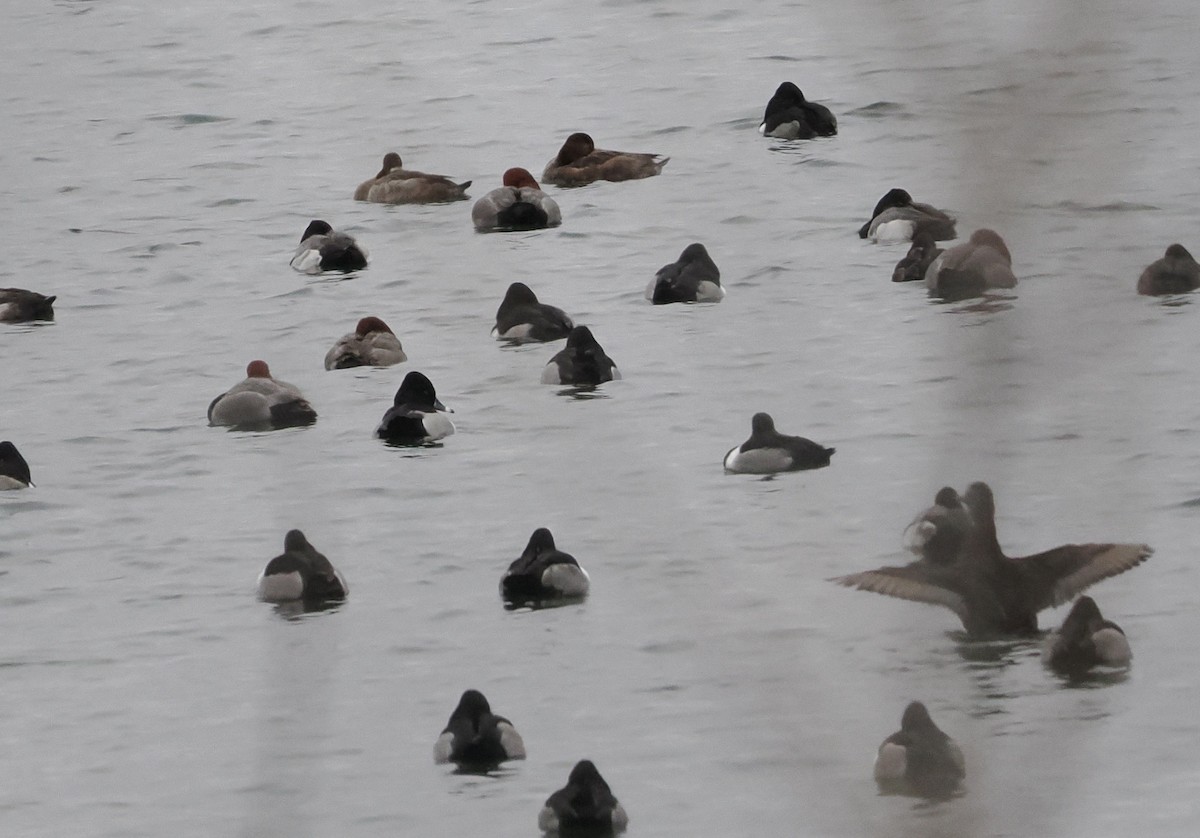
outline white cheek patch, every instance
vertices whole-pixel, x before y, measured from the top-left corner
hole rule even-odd
[[[297,570],[289,573],[265,575],[260,575],[257,588],[258,597],[262,600],[268,602],[284,602],[297,600],[302,598],[304,585],[301,575]]]

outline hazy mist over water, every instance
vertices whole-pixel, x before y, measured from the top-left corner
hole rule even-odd
[[[277,1],[222,9],[109,2],[9,4],[0,109],[0,218],[7,233],[0,284],[58,295],[54,323],[0,324],[0,438],[16,442],[38,487],[0,495],[0,751],[0,832],[12,836],[535,835],[537,811],[579,758],[593,758],[630,815],[630,835],[1177,836],[1195,831],[1196,795],[1193,562],[1200,505],[1195,301],[1139,298],[1137,275],[1173,241],[1196,249],[1197,13],[1193,3],[795,3],[455,3],[424,7],[364,0],[333,4]],[[1146,541],[1157,551],[1148,563],[1090,591],[1130,638],[1136,660],[1127,675],[1071,685],[1042,668],[1036,642],[968,643],[949,611],[838,588],[828,577],[904,560],[900,532],[940,487],[983,479],[996,491],[1000,542],[1011,556],[1077,541]],[[984,225],[1006,237],[1020,284],[1004,296],[947,305],[888,279],[905,245],[862,242],[854,232],[893,185],[958,216],[960,240]],[[571,131],[588,131],[600,146],[671,156],[661,178],[550,191],[564,212],[558,230],[477,236],[469,209],[513,165],[538,174]],[[537,382],[559,343],[506,348],[487,336],[506,286],[518,279],[592,329],[624,376],[584,400]],[[879,795],[870,773],[875,749],[917,697],[967,754],[966,794],[939,804]],[[432,765],[431,747],[462,690],[477,687],[522,732],[530,757],[484,778]],[[297,526],[349,579],[346,605],[296,620],[253,598],[254,578]],[[320,415],[311,428],[252,434],[207,427],[204,410],[256,357],[303,390]],[[498,578],[540,525],[591,572],[592,595],[580,606],[508,613],[497,597]],[[830,468],[767,480],[722,474],[721,460],[762,409],[785,431],[838,448]],[[439,448],[388,449],[371,435],[406,371],[431,377],[458,428]],[[392,149],[412,168],[474,181],[469,202],[413,207],[354,203],[350,195]],[[693,240],[707,244],[729,295],[717,306],[649,306],[645,282]],[[304,277],[287,266],[301,231],[315,217],[354,234],[370,249],[371,266],[356,275]],[[838,115],[839,137],[797,143],[756,134],[767,98],[786,79]],[[399,334],[410,360],[394,368],[325,372],[323,354],[365,314],[380,316]]]

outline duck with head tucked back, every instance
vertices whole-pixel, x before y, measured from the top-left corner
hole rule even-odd
[[[538,528],[532,535],[522,555],[511,563],[500,583],[501,597],[508,602],[519,603],[558,599],[577,599],[585,597],[589,590],[590,582],[589,576],[574,557],[557,549],[553,536],[547,528]]]
[[[982,228],[973,232],[969,240],[965,243],[948,249],[939,254],[928,267],[925,274],[925,284],[931,293],[952,299],[981,295],[990,289],[1004,289],[1016,287],[1017,281],[1011,267],[1011,256],[1003,239],[993,230]]]
[[[844,586],[947,607],[958,616],[967,632],[972,636],[1027,635],[1037,632],[1037,612],[1066,602],[1092,584],[1140,565],[1154,552],[1148,545],[1108,543],[1070,544],[1021,558],[1010,558],[1003,553],[996,534],[994,497],[988,484],[977,481],[951,503],[949,486],[938,493],[938,506],[952,512],[957,504],[964,505],[969,520],[951,515],[908,544],[921,558],[904,566],[890,566],[831,579]],[[930,534],[945,533],[936,551],[931,546]]]
[[[927,797],[940,797],[951,794],[965,777],[965,761],[960,747],[934,723],[923,703],[914,700],[906,708],[902,717],[901,730],[887,737],[879,747],[874,766],[874,777],[884,790]]]
[[[547,164],[542,177],[543,181],[562,187],[581,186],[600,180],[609,181],[623,181],[646,178],[659,174],[670,159],[657,154],[645,153],[634,153],[597,149],[591,137],[584,133],[574,133],[567,138],[557,155]]]
[[[400,342],[390,328],[379,317],[369,316],[358,321],[355,331],[341,337],[327,353],[324,364],[326,370],[343,369],[365,366],[389,366],[403,362],[407,359]]]
[[[565,338],[575,325],[562,309],[540,302],[532,290],[523,282],[513,282],[509,287],[496,315],[496,323],[491,333],[494,338],[518,342],[546,342]]]
[[[749,439],[741,445],[730,450],[723,460],[725,471],[732,473],[765,474],[819,468],[828,466],[836,449],[824,447],[806,438],[780,434],[776,431],[773,419],[769,414],[761,412],[752,416],[752,433]]]
[[[5,440],[0,443],[0,490],[12,490],[26,488],[34,485],[31,478],[31,474],[28,464],[12,442]]]
[[[390,152],[384,156],[381,170],[375,177],[360,184],[354,194],[354,200],[388,204],[415,204],[448,202],[467,199],[466,190],[472,182],[456,183],[445,176],[404,169],[400,155],[394,152]]]
[[[560,210],[556,202],[542,191],[538,183],[527,170],[519,167],[506,170],[503,176],[503,186],[493,190],[475,202],[472,211],[472,219],[477,232],[527,231],[560,226],[562,219]]]
[[[720,272],[702,243],[692,243],[685,248],[676,262],[663,266],[647,286],[645,293],[646,298],[656,305],[675,303],[698,302],[720,302],[726,294],[720,283]]]
[[[302,235],[300,243],[290,263],[295,270],[312,275],[327,271],[351,272],[367,267],[367,252],[354,238],[345,233],[334,231],[328,223],[322,220],[312,220]]]
[[[909,251],[895,266],[892,277],[892,282],[924,281],[928,268],[942,252],[935,244],[932,236],[927,229],[922,229],[919,224],[917,231],[913,237]]]
[[[870,218],[859,230],[859,238],[869,238],[876,241],[903,241],[912,239],[919,228],[928,232],[934,240],[946,240],[956,238],[955,219],[944,212],[928,204],[916,202],[905,189],[893,188],[881,198],[875,207]]]
[[[1168,247],[1163,257],[1150,264],[1141,274],[1137,286],[1138,293],[1144,295],[1165,295],[1189,293],[1200,288],[1200,265],[1181,244],[1175,243]]]
[[[39,320],[54,321],[53,304],[57,296],[47,296],[26,289],[10,288],[0,288],[0,322],[21,322]]]
[[[610,834],[625,830],[628,824],[627,814],[593,763],[586,759],[578,762],[571,771],[566,786],[553,793],[546,801],[538,817],[538,827],[546,833],[599,835]]]
[[[1050,667],[1061,672],[1081,673],[1095,666],[1127,667],[1132,659],[1131,647],[1124,632],[1117,624],[1104,618],[1094,600],[1088,596],[1081,596],[1075,603],[1060,628],[1050,633],[1043,644],[1043,658]]]
[[[621,376],[614,363],[605,353],[588,328],[584,326],[575,326],[567,337],[566,346],[550,360],[543,371],[541,381],[545,384],[565,384],[587,386],[594,386],[608,381],[619,380]]]
[[[806,101],[802,91],[791,81],[781,83],[767,104],[759,131],[764,136],[785,139],[808,139],[818,136],[833,136],[837,134],[837,121],[829,109],[822,105]]]
[[[438,764],[452,762],[461,766],[487,770],[505,761],[526,759],[526,752],[523,740],[509,720],[492,713],[489,703],[481,692],[471,688],[463,693],[446,726],[434,745],[434,759]]]
[[[432,382],[422,373],[413,371],[408,373],[396,393],[393,406],[387,410],[376,430],[377,436],[393,444],[406,445],[420,445],[431,443],[453,434],[456,429],[447,415],[447,409],[438,399]]]
[[[247,365],[247,377],[211,402],[207,413],[210,424],[218,426],[228,426],[243,430],[266,430],[310,425],[316,421],[317,413],[293,384],[273,379],[266,361],[256,360]]]
[[[260,599],[267,602],[314,601],[337,601],[345,598],[349,590],[345,580],[324,555],[315,549],[307,540],[303,532],[294,528],[285,535],[284,552],[269,562],[258,579],[257,590]]]

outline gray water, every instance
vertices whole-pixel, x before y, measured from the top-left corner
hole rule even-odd
[[[0,218],[6,233],[0,284],[60,295],[54,324],[0,325],[0,429],[29,459],[37,488],[0,497],[0,832],[13,836],[536,835],[536,811],[580,757],[593,758],[631,815],[630,836],[763,835],[1113,836],[1194,834],[1197,800],[1194,535],[1200,508],[1195,305],[1137,297],[1137,274],[1175,240],[1195,249],[1198,64],[1194,3],[920,3],[438,3],[277,1],[237,6],[97,2],[7,3],[0,113]],[[1101,608],[1127,630],[1136,656],[1129,675],[1071,686],[1043,669],[1034,643],[968,644],[948,611],[834,587],[827,577],[902,560],[900,531],[940,486],[984,479],[996,490],[1001,543],[1015,556],[1071,541],[1148,541],[1157,551],[1145,566],[1093,589]],[[579,129],[604,146],[672,156],[661,178],[552,192],[564,211],[562,228],[530,234],[473,234],[468,203],[386,208],[349,200],[390,149],[415,168],[473,180],[473,200],[515,165],[538,173],[568,133]],[[863,243],[853,233],[892,185],[958,214],[961,234],[989,225],[1007,238],[1021,285],[1003,298],[946,305],[888,279],[904,246]],[[557,345],[505,348],[487,337],[503,290],[517,278],[591,328],[625,375],[584,400],[536,382]],[[874,750],[917,697],[967,753],[966,794],[938,804],[879,795],[870,775]],[[463,688],[480,688],[524,735],[530,758],[485,778],[433,766],[430,749]],[[255,575],[297,525],[344,572],[352,591],[344,607],[295,619],[253,599]],[[311,428],[254,434],[207,427],[204,410],[257,357],[303,389],[321,417]],[[592,596],[578,607],[505,612],[495,585],[538,525],[591,571]],[[767,480],[722,474],[721,461],[765,409],[782,429],[838,448],[831,468]],[[440,448],[387,449],[370,434],[408,369],[429,374],[459,428]],[[729,293],[720,306],[649,306],[644,283],[690,241],[706,242]],[[764,141],[755,131],[770,92],[788,79],[839,115],[840,136],[811,142]],[[302,277],[286,264],[308,220],[323,217],[370,248],[371,267],[350,277]],[[364,314],[382,316],[402,338],[410,362],[391,369],[324,372],[324,352]]]

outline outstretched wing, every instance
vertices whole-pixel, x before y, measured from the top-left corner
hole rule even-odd
[[[829,580],[844,586],[909,600],[943,606],[951,610],[965,623],[967,616],[967,602],[943,572],[925,562],[919,561],[900,567],[891,566],[834,578]]]
[[[1083,544],[1079,545],[1066,545],[1041,553],[1014,560],[1027,582],[1028,588],[1037,598],[1035,608],[1040,610],[1065,603],[1096,582],[1124,572],[1144,562],[1154,551],[1146,544]]]

